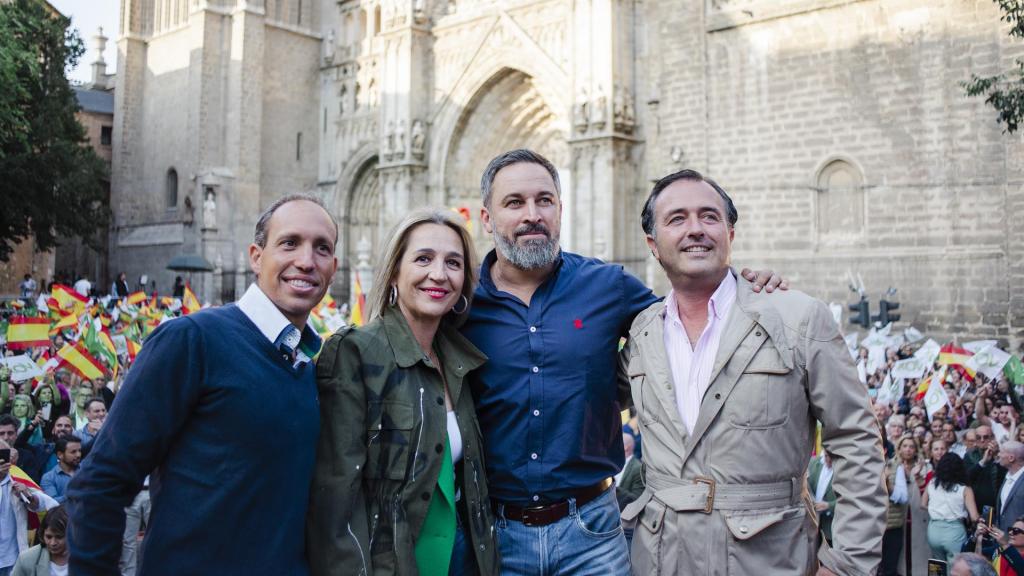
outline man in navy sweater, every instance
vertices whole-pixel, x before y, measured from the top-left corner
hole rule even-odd
[[[141,553],[140,576],[199,574],[304,575],[308,573],[304,552],[304,521],[319,429],[315,372],[309,361],[319,349],[320,339],[306,323],[310,311],[322,298],[336,269],[337,224],[319,201],[306,195],[290,195],[275,202],[260,216],[249,252],[256,282],[235,305],[209,309],[162,324],[147,340],[118,395],[92,450],[68,488],[66,505],[69,515],[70,574],[114,576],[117,572],[126,511],[150,473],[151,519]]]

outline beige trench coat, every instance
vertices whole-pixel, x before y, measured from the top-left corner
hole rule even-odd
[[[883,454],[878,426],[848,351],[828,308],[821,302],[795,290],[755,295],[746,280],[738,278],[737,298],[727,318],[710,381],[691,437],[679,417],[663,336],[665,303],[654,304],[635,319],[621,360],[639,418],[647,486],[642,496],[623,511],[623,521],[636,524],[631,551],[634,574],[723,575],[813,575],[819,562],[840,575],[872,575],[878,567],[887,509]],[[804,479],[815,436],[815,420],[822,421],[822,441],[834,460],[833,487],[838,496],[833,523],[834,548],[815,550],[816,518]]]

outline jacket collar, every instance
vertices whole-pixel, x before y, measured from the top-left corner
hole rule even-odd
[[[442,321],[435,338],[434,344],[440,360],[448,366],[461,378],[465,373],[482,365],[488,358],[446,321]],[[382,311],[381,320],[393,352],[396,362],[400,367],[407,368],[419,362],[430,362],[413,335],[404,315],[395,307],[388,306]]]

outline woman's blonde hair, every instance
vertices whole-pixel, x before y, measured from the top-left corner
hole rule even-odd
[[[464,262],[464,279],[461,296],[465,298],[466,308],[458,314],[450,313],[444,318],[457,326],[463,323],[471,304],[476,284],[477,266],[477,259],[471,235],[454,212],[441,208],[424,208],[411,212],[393,229],[382,253],[379,266],[374,276],[374,283],[367,302],[368,322],[378,318],[389,304],[392,283],[397,276],[399,267],[408,245],[408,238],[412,231],[420,225],[430,223],[446,226],[456,232],[462,243]],[[458,300],[454,308],[460,307]]]

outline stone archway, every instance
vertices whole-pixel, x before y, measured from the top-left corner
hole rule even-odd
[[[341,297],[348,301],[350,297],[351,273],[358,261],[359,243],[365,239],[370,245],[369,260],[371,264],[375,262],[381,248],[380,243],[385,231],[380,231],[381,187],[376,156],[363,164],[355,176],[347,202],[343,226],[345,235],[344,250],[340,264],[342,282],[340,286],[342,290]],[[370,278],[359,278],[364,286],[369,286]]]
[[[473,220],[473,231],[479,252],[484,255],[494,245],[483,231],[479,216],[482,204],[480,196],[480,178],[489,161],[502,152],[516,148],[529,148],[547,157],[559,169],[564,202],[571,201],[566,196],[566,191],[571,190],[569,165],[570,159],[567,137],[567,123],[548,105],[531,76],[521,71],[506,68],[496,74],[483,84],[465,107],[453,131],[444,164],[444,201],[447,206],[468,208]],[[564,233],[567,223],[563,221],[563,238],[572,237]],[[563,218],[570,212],[564,210]]]

